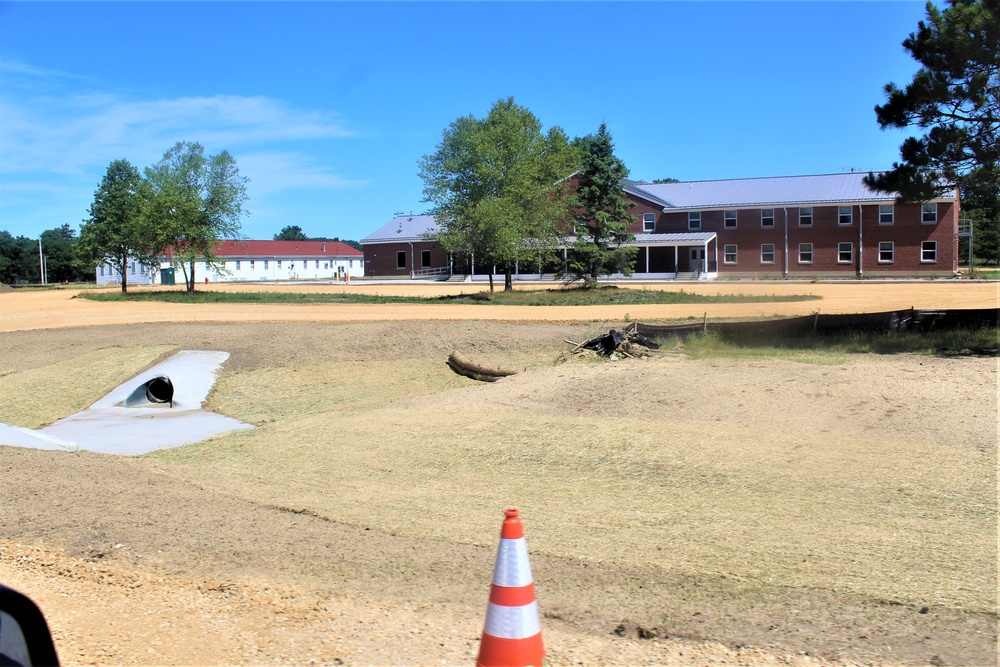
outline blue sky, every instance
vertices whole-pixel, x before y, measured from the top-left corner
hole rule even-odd
[[[228,149],[249,181],[245,236],[267,240],[287,225],[299,225],[307,235],[360,239],[400,213],[424,211],[418,159],[434,150],[448,124],[463,115],[484,116],[497,99],[512,96],[548,126],[559,125],[571,136],[591,134],[605,121],[632,178],[698,180],[827,173],[887,168],[896,159],[903,132],[878,130],[873,111],[887,82],[908,83],[917,66],[900,44],[926,14],[922,1],[890,2],[439,2],[336,2],[0,3],[0,230],[33,238],[66,222],[77,229],[110,162],[121,157],[144,169],[178,141],[200,141],[210,155]]]

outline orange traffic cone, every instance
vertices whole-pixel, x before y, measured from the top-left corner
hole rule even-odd
[[[483,633],[477,663],[477,667],[542,667],[544,663],[544,652],[537,605],[524,533],[517,509],[508,509],[503,523]]]

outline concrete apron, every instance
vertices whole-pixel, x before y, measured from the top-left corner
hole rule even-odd
[[[229,356],[228,352],[206,351],[180,351],[169,359],[121,385],[85,410],[35,430],[0,424],[0,444],[41,449],[72,451],[83,450],[109,454],[139,455],[160,449],[176,447],[200,441],[227,431],[254,428],[249,424],[201,409],[216,380],[216,374]],[[157,376],[168,376],[174,386],[173,404],[148,404],[138,407],[124,407],[124,401],[136,388]]]

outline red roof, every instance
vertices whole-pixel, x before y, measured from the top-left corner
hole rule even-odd
[[[247,240],[245,241],[224,241],[216,246],[216,255],[220,257],[254,257],[269,258],[274,257],[289,258],[338,257],[363,258],[363,252],[339,241],[285,241],[263,240]]]

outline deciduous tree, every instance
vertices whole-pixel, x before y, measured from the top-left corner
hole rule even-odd
[[[51,282],[64,282],[94,279],[94,266],[89,266],[83,271],[74,260],[74,248],[78,241],[76,231],[67,223],[58,228],[43,231],[41,235],[42,249],[45,257],[46,279]]]
[[[131,262],[152,267],[159,247],[156,235],[143,218],[143,210],[148,201],[148,190],[137,168],[124,159],[111,162],[95,194],[88,218],[83,223],[79,240],[74,247],[74,257],[80,269],[88,267],[92,270],[100,264],[108,264],[121,275],[121,292],[127,292],[128,269]]]
[[[162,247],[171,247],[183,271],[188,292],[195,290],[195,261],[202,261],[209,265],[221,266],[222,262],[215,253],[216,245],[223,240],[237,240],[240,235],[242,217],[246,212],[243,207],[248,198],[246,192],[247,178],[240,175],[235,159],[226,151],[210,157],[205,156],[203,147],[200,143],[178,142],[157,164],[145,169],[152,195],[146,218],[156,230]]]
[[[273,240],[280,241],[304,241],[309,240],[299,225],[293,226],[285,226],[278,234],[274,235]]]
[[[517,261],[540,261],[540,254],[555,247],[559,222],[566,219],[568,202],[559,182],[575,170],[577,155],[561,128],[553,127],[543,134],[541,122],[527,109],[516,104],[513,98],[496,101],[485,119],[477,119],[470,115],[457,119],[444,130],[442,140],[433,154],[425,155],[419,163],[425,198],[435,208],[442,246],[451,253],[473,256],[476,263],[488,266],[498,265],[504,267],[506,291],[512,289],[512,272]],[[490,272],[490,290],[494,286]]]
[[[15,237],[7,231],[0,231],[0,283],[9,284],[39,280],[39,265],[37,247],[37,240],[21,236]]]

